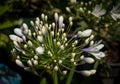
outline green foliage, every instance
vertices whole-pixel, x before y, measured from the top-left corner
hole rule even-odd
[[[42,78],[41,82],[39,83],[42,84],[47,84],[46,78]]]
[[[5,34],[1,33],[0,34],[0,47],[6,47],[6,45],[9,41],[9,39]]]

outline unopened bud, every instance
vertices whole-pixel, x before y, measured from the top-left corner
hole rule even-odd
[[[84,57],[84,59],[83,59],[85,62],[90,64],[94,63],[95,60],[93,58],[89,57]]]
[[[67,70],[64,70],[63,73],[65,76],[67,74]]]
[[[17,65],[21,67],[26,67],[24,65],[20,60],[16,59],[15,61]]]
[[[84,70],[79,72],[84,76],[90,76],[91,74],[91,72],[87,70]]]
[[[56,71],[58,71],[58,66],[55,66],[54,69]]]

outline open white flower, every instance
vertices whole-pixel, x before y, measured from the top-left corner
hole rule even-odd
[[[36,53],[41,54],[43,54],[45,50],[45,48],[41,46],[36,48]]]
[[[78,36],[81,37],[89,37],[91,35],[92,31],[92,29],[87,29],[83,31],[81,32],[82,31],[78,31]]]
[[[119,6],[117,6],[113,7],[113,9],[111,11],[111,17],[116,21],[118,19],[120,19],[120,8],[117,7]]]
[[[102,9],[102,4],[98,5],[98,3],[93,10],[92,13],[92,14],[97,17],[100,17],[106,13],[106,10],[104,9]]]
[[[104,53],[100,51],[104,46],[103,44],[99,44],[102,42],[100,41],[97,43],[96,43],[91,46],[87,48],[81,49],[85,52],[87,52],[91,54],[97,58],[98,59],[102,59],[100,58],[105,57],[105,53]]]

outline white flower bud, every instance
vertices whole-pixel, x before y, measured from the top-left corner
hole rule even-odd
[[[85,44],[88,44],[90,40],[88,37],[85,41]]]
[[[81,7],[79,8],[80,12],[84,12],[83,8]]]
[[[53,54],[49,51],[48,50],[48,55],[49,55]]]
[[[59,19],[59,27],[61,30],[63,23],[63,16],[60,16]]]
[[[72,59],[69,61],[74,62],[74,58],[70,58]]]
[[[110,26],[110,24],[108,23],[106,24],[105,25],[106,28]],[[118,22],[118,24],[119,24],[119,23]]]
[[[23,39],[15,35],[9,35],[10,39],[14,41],[21,42],[23,42]]]
[[[42,12],[41,17],[43,21],[45,18],[45,16]]]
[[[38,56],[36,54],[34,57],[35,60],[38,60]]]
[[[69,1],[74,4],[78,1],[75,0],[71,0]]]
[[[37,32],[40,34],[38,35],[42,35],[42,32],[41,31]]]
[[[93,39],[91,42],[90,40],[90,45],[91,47],[94,43]]]
[[[83,70],[79,72],[84,76],[90,76],[91,74],[91,72],[87,70]]]
[[[73,24],[72,20],[70,23],[70,26],[74,25]]]
[[[92,11],[88,10],[88,14],[91,14],[91,12]]]
[[[25,49],[28,47],[25,43],[24,46]]]
[[[67,74],[67,70],[64,70],[63,73],[65,76]]]
[[[86,10],[86,7],[82,8],[85,10]]]
[[[51,31],[52,36],[54,36],[54,31]]]
[[[63,33],[63,37],[66,37],[67,34],[65,33]]]
[[[67,40],[66,36],[64,39],[65,43]]]
[[[34,31],[32,34],[35,38],[36,34]]]
[[[65,43],[65,46],[68,46],[68,43]]]
[[[71,22],[73,18],[71,17],[69,17],[69,22]]]
[[[26,43],[31,47],[33,46],[33,44],[30,40]]]
[[[90,6],[92,3],[91,1],[88,2]]]
[[[40,18],[38,17],[36,17],[36,22],[37,20],[40,24]]]
[[[54,42],[56,42],[56,39],[53,39]]]
[[[28,30],[28,27],[26,23],[23,23],[23,26],[24,30]]]
[[[78,63],[75,62],[72,64],[76,65]]]
[[[23,34],[22,38],[26,43],[26,38]]]
[[[31,34],[31,30],[28,30],[28,34],[31,38],[32,32]]]
[[[34,26],[34,22],[32,21],[30,21],[30,23],[33,27]]]
[[[56,23],[58,20],[58,13],[56,13],[54,15]]]
[[[72,53],[71,56],[73,59],[75,57],[76,53]]]
[[[19,28],[15,28],[14,31],[15,34],[19,36],[23,36],[22,30]]]
[[[75,40],[73,44],[75,44],[75,46],[78,42],[78,40]]]
[[[83,60],[84,59],[84,55],[82,55],[81,57],[80,55],[80,60]]]
[[[62,28],[62,32],[64,32],[64,28]]]
[[[58,66],[55,66],[54,69],[56,71],[58,71]]]
[[[38,27],[40,23],[37,19],[35,22],[37,26],[35,27]]]
[[[52,26],[54,30],[55,27],[55,23],[53,21]]]
[[[79,4],[83,5],[85,3],[82,2]]]
[[[15,57],[18,59],[20,59],[20,56]]]
[[[15,61],[17,65],[24,68],[25,66],[24,65],[20,60],[16,59]]]
[[[57,44],[59,46],[62,44],[58,41]]]
[[[15,41],[13,41],[15,47],[20,48],[19,44]]]
[[[91,74],[92,75],[96,73],[96,70],[94,69],[90,70],[89,70]]]
[[[33,60],[33,63],[35,66],[38,65],[38,61],[37,60]]]
[[[79,30],[77,34],[80,38],[81,36],[82,32],[80,31]]]
[[[48,18],[48,17],[46,14],[45,19],[46,22]]]
[[[41,31],[43,35],[44,34],[45,36],[46,32],[46,27],[45,29],[44,25]]]
[[[25,51],[22,51],[22,54],[26,55]]]
[[[55,63],[58,61],[54,60]]]
[[[81,33],[82,38],[83,37],[87,37],[91,35],[92,31],[91,29],[88,29],[86,30]]]
[[[37,36],[37,40],[41,42],[43,42],[43,36]]]
[[[94,35],[91,35],[89,38],[91,41],[94,37]]]
[[[61,45],[60,48],[62,50],[64,50],[64,45]]]
[[[60,61],[57,63],[61,64],[62,62],[62,60],[58,60]]]
[[[43,54],[45,50],[45,48],[41,46],[39,48],[38,46],[35,50],[37,54]]]
[[[27,63],[29,66],[33,66],[32,61],[30,60],[28,60]]]
[[[70,13],[71,11],[69,7],[66,7],[66,11]]]
[[[75,44],[72,44],[72,47],[75,47]]]
[[[84,57],[84,59],[83,60],[87,63],[91,64],[95,62],[95,60],[93,58],[89,57]]]

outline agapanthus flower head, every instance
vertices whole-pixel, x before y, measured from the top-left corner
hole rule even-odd
[[[43,14],[41,14],[41,18],[36,18],[35,22],[31,21],[30,20],[31,27],[30,27],[25,23],[24,22],[21,28],[15,28],[14,31],[15,34],[9,35],[11,40],[13,41],[14,47],[12,51],[16,64],[17,64],[22,67],[26,70],[39,72],[40,69],[43,69],[51,71],[60,72],[58,73],[64,72],[61,74],[67,74],[67,70],[71,70],[72,67],[80,64],[78,63],[84,61],[85,63],[90,64],[94,63],[95,61],[93,57],[89,57],[83,54],[85,53],[82,52],[88,52],[92,54],[92,55],[99,54],[99,50],[103,47],[103,44],[100,44],[100,42],[94,44],[93,39],[92,31],[93,30],[89,29],[83,31],[79,31],[74,33],[70,33],[72,25],[74,25],[72,21],[72,17],[71,16],[68,20],[68,24],[64,24],[64,17],[61,15],[60,17],[57,12],[54,16],[55,21],[50,23],[49,18],[48,20],[47,15]],[[82,72],[76,70],[74,71],[83,74],[92,75],[92,73],[90,71],[90,70]],[[88,48],[85,48],[85,46],[89,44],[90,42],[91,44],[92,45]],[[100,56],[95,57],[98,58],[100,58]]]

